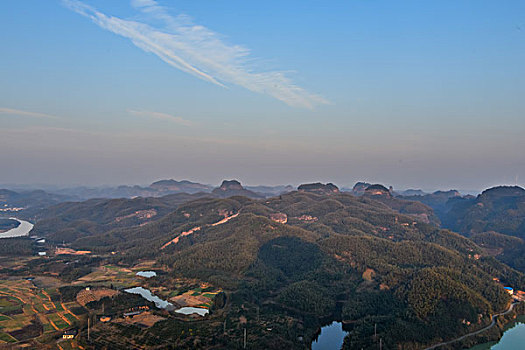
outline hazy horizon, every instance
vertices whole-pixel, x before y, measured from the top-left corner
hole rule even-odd
[[[525,126],[525,27],[523,2],[457,1],[391,3],[386,1],[317,2],[300,1],[252,3],[238,0],[203,5],[193,1],[140,0],[113,2],[98,0],[54,0],[42,2],[11,1],[1,4],[0,23],[2,45],[0,95],[0,183],[45,183],[62,185],[147,184],[159,179],[172,178],[215,184],[223,179],[236,178],[244,184],[296,184],[315,181],[330,182],[346,187],[363,180],[404,188],[481,190],[499,184],[524,184],[525,174],[524,136]]]
[[[165,178],[155,178],[154,180],[135,183],[40,183],[0,183],[0,189],[7,189],[17,191],[35,190],[39,189],[49,191],[53,191],[77,188],[90,188],[94,189],[113,188],[120,186],[134,186],[147,187],[156,181],[165,180],[188,181],[214,187],[219,187],[224,180],[237,180],[245,187],[251,187],[266,186],[270,187],[285,186],[291,186],[296,188],[301,184],[321,182],[322,183],[333,183],[342,190],[350,190],[357,182],[364,182],[372,184],[380,184],[393,187],[394,191],[419,190],[428,193],[432,193],[436,191],[458,190],[462,195],[476,195],[487,189],[498,186],[516,186],[525,187],[521,184],[517,183],[499,183],[489,184],[480,188],[463,188],[455,186],[449,187],[424,187],[414,184],[411,186],[399,186],[395,184],[364,179],[360,179],[352,182],[341,183],[329,180],[317,180],[282,183],[256,183],[246,182],[239,178],[234,177],[221,179],[217,181],[208,182],[185,178],[175,179],[167,177]]]

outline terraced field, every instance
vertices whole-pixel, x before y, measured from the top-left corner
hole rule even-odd
[[[37,338],[47,333],[57,332],[75,326],[81,318],[69,309],[80,306],[75,302],[61,303],[57,290],[52,288],[48,289],[37,288],[32,282],[24,279],[19,279],[15,280],[0,280],[0,343],[12,343]]]

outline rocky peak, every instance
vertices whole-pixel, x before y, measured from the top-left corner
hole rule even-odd
[[[363,195],[365,192],[365,191],[371,184],[364,182],[357,182],[354,186],[352,190],[353,194],[359,196]]]
[[[320,194],[326,194],[339,193],[339,188],[335,185],[331,183],[326,184],[318,183],[303,184],[298,187],[299,192],[308,192]]]
[[[491,198],[498,197],[510,197],[525,196],[525,189],[522,188],[518,186],[499,186],[491,188],[490,188],[482,192],[479,196],[480,198],[489,197],[493,197]]]
[[[219,188],[219,190],[225,191],[238,190],[243,190],[244,188],[239,181],[235,180],[224,180]]]
[[[389,189],[384,186],[380,184],[375,184],[367,187],[364,194],[370,196],[382,196],[391,197],[392,195]]]
[[[244,188],[239,181],[235,180],[224,180],[220,187],[215,188],[212,193],[220,197],[224,198],[234,196],[242,196],[250,198],[258,199],[259,198],[263,198],[263,196],[259,194]]]
[[[448,198],[456,197],[460,197],[462,195],[458,192],[460,191],[454,190],[444,191],[438,190],[433,193],[433,195],[442,196]]]
[[[212,189],[207,185],[202,184],[193,182],[186,180],[178,181],[171,179],[167,180],[163,180],[157,181],[153,183],[149,186],[150,188],[158,191],[177,192],[184,192],[193,193],[198,191],[202,191],[206,192]]]

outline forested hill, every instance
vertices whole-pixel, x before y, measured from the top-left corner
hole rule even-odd
[[[72,242],[82,237],[97,235],[118,227],[127,227],[143,225],[148,222],[157,220],[174,211],[180,204],[203,197],[209,197],[213,195],[206,193],[189,194],[181,193],[157,198],[153,197],[145,198],[140,197],[132,199],[123,198],[117,199],[93,199],[81,202],[66,202],[46,208],[35,213],[29,219],[36,222],[32,234],[38,236],[45,236],[50,240],[56,242]]]
[[[5,209],[11,208],[22,209],[27,209],[35,211],[62,202],[73,199],[72,197],[58,194],[52,194],[41,190],[25,191],[13,191],[5,189],[0,189],[0,208]]]
[[[475,198],[467,200],[459,201],[452,206],[447,215],[447,219],[444,223],[449,228],[462,233],[469,234],[484,232],[489,231],[493,231],[522,238],[525,238],[525,190],[517,186],[501,186],[486,190]]]
[[[463,198],[459,192],[455,190],[450,190],[448,191],[436,191],[430,194],[404,194],[396,197],[399,199],[402,199],[410,201],[415,201],[420,202],[432,208],[437,216],[442,220],[446,221],[446,216],[449,211],[456,200],[462,200]],[[416,191],[411,191],[407,193],[415,192]]]
[[[394,210],[374,199],[342,193],[320,194],[305,192],[293,192],[268,199],[254,200],[244,197],[218,198],[202,198],[181,204],[172,212],[141,226],[119,227],[71,239],[73,248],[90,250],[101,256],[110,256],[113,262],[128,265],[144,259],[154,259],[174,277],[190,277],[222,287],[229,294],[230,305],[227,313],[237,321],[240,314],[251,322],[261,322],[256,314],[275,325],[285,318],[287,332],[270,334],[253,330],[251,342],[259,348],[269,348],[277,342],[288,348],[303,348],[297,341],[298,335],[311,339],[322,320],[341,319],[353,325],[346,348],[373,349],[378,345],[373,342],[374,323],[385,348],[411,347],[415,348],[457,336],[489,322],[491,314],[506,308],[510,297],[493,278],[520,289],[525,286],[523,275],[490,257],[485,257],[481,248],[466,237],[421,222]]]

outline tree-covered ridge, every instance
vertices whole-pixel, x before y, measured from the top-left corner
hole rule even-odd
[[[471,239],[481,247],[484,248],[487,253],[494,256],[499,260],[508,265],[520,271],[525,272],[525,243],[523,239],[516,237],[502,234],[495,232],[485,232],[481,233],[472,234]]]
[[[208,196],[208,194],[183,194],[170,195],[158,198],[150,197],[144,198],[140,197],[132,199],[123,198],[117,199],[92,199],[81,202],[65,202],[44,209],[31,216],[31,220],[37,221],[32,233],[41,236],[46,236],[49,240],[57,242],[72,242],[82,238],[101,234],[119,227],[137,226],[152,221],[157,220],[170,213],[179,205],[189,201]]]
[[[482,251],[475,243],[460,235],[425,224],[394,211],[382,203],[366,198],[356,198],[347,194],[333,194],[325,196],[309,193],[294,192],[263,201],[247,201],[238,208],[241,215],[223,225],[205,228],[194,235],[186,237],[164,254],[159,262],[187,276],[206,279],[242,294],[243,300],[263,307],[267,304],[279,307],[283,312],[302,313],[319,317],[338,314],[336,305],[344,302],[343,312],[338,316],[357,325],[353,334],[361,347],[369,346],[369,322],[379,323],[384,343],[392,346],[413,341],[426,343],[460,334],[470,329],[466,324],[478,325],[488,322],[491,313],[504,309],[510,298],[500,285],[492,281],[493,275],[518,286],[523,286],[523,276],[512,269],[503,269],[491,260],[473,258]],[[361,314],[349,311],[357,297],[364,304],[383,303],[391,305],[387,316],[384,309],[365,308]],[[276,213],[286,214],[287,224],[269,220]],[[368,297],[375,298],[373,302],[366,302]]]
[[[525,238],[525,190],[517,186],[502,186],[489,189],[473,199],[461,201],[454,205],[449,212],[446,223],[451,229],[462,233],[469,234],[493,231],[518,237]]]
[[[208,282],[225,290],[229,300],[225,318],[242,316],[258,330],[258,314],[268,318],[265,322],[276,324],[287,318],[288,333],[271,334],[293,348],[301,348],[295,338],[300,335],[310,340],[323,319],[341,319],[353,326],[345,348],[374,348],[374,325],[386,348],[412,345],[416,348],[472,331],[489,322],[490,315],[505,308],[510,297],[493,278],[520,289],[525,285],[523,275],[485,254],[483,248],[464,236],[422,222],[409,215],[400,213],[381,201],[342,193],[321,194],[298,191],[263,200],[234,197],[224,199],[202,198],[180,204],[173,211],[143,225],[123,226],[73,239],[72,247],[109,255],[113,263],[128,265],[145,258],[152,259],[173,278],[186,277]],[[271,343],[261,334],[256,343],[262,348]]]

